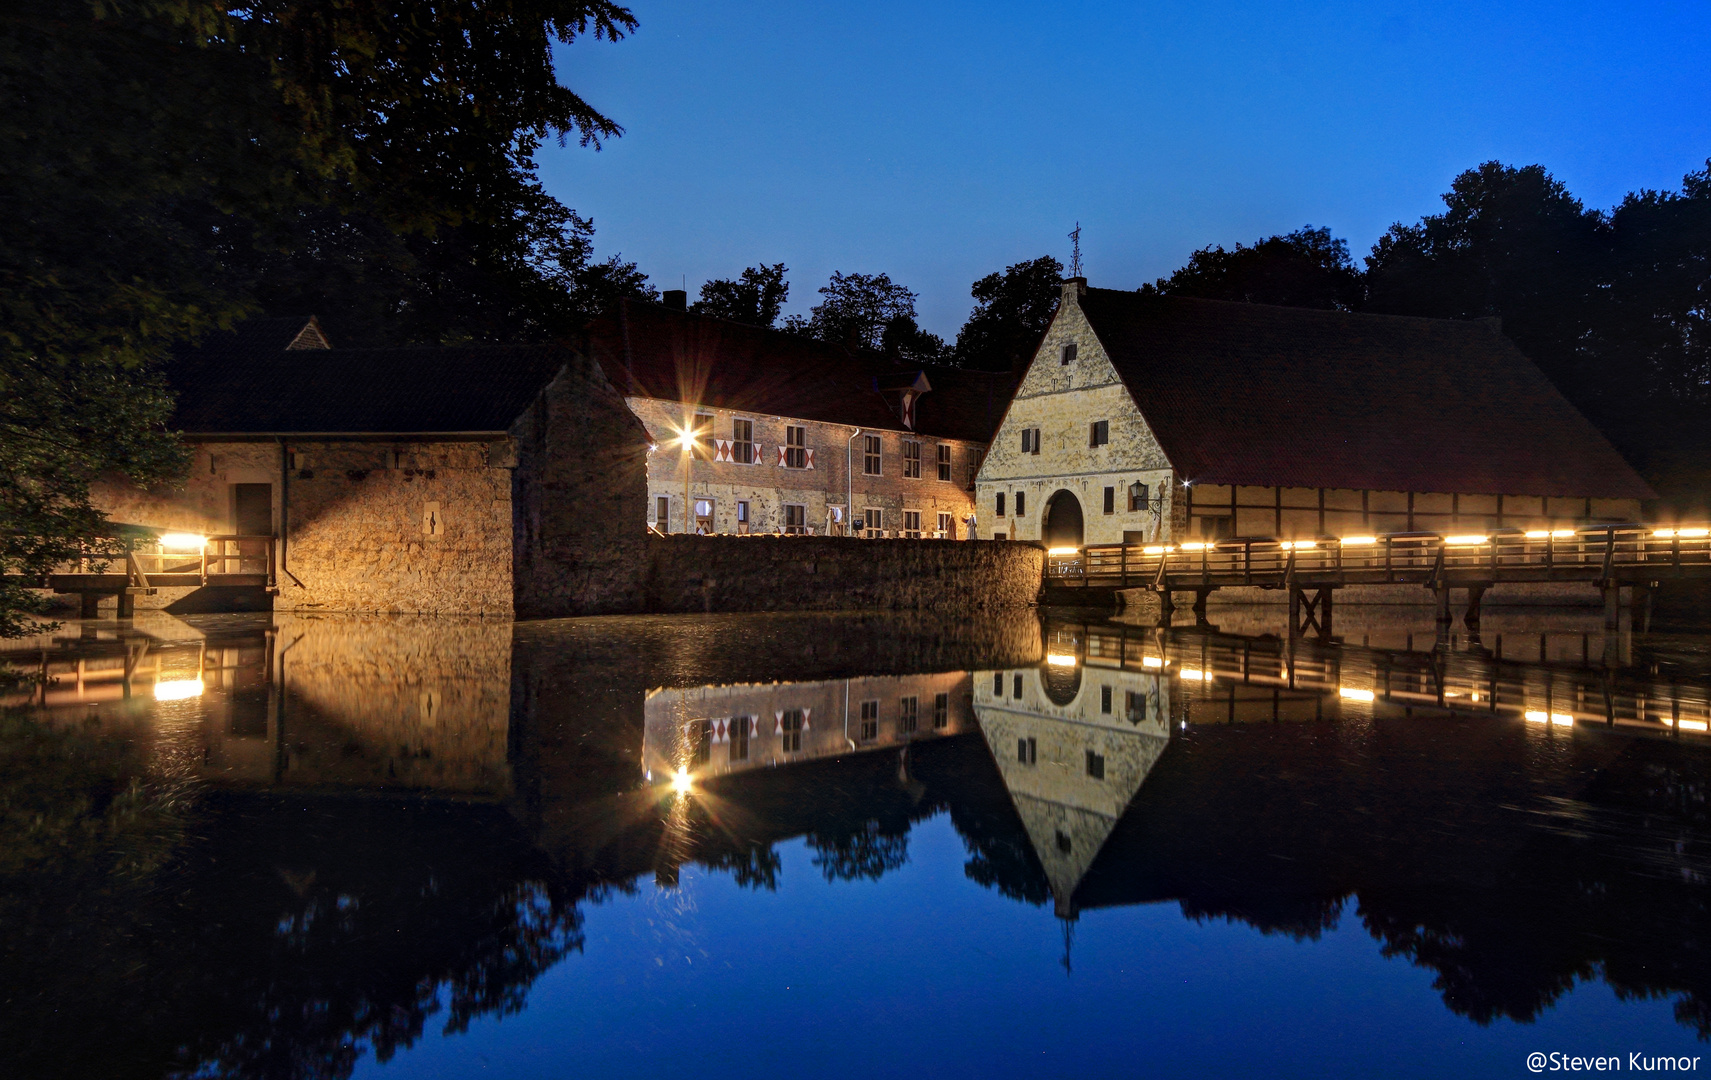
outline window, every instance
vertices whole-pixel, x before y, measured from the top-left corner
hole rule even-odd
[[[690,448],[693,457],[700,460],[710,459],[711,442],[715,418],[712,414],[696,413],[689,429],[692,440]]]
[[[879,702],[875,700],[860,702],[860,719],[859,738],[864,741],[870,741],[876,739],[878,735],[878,720]]]
[[[1225,539],[1233,536],[1232,519],[1229,515],[1196,516],[1197,535],[1202,539],[1207,540]]]
[[[1109,515],[1114,513],[1115,505],[1115,488],[1108,486],[1103,489],[1103,513]]]
[[[997,517],[1004,517],[1006,513],[1006,494],[1003,492],[997,492],[995,496],[995,511]]]
[[[803,711],[799,710],[786,710],[780,719],[781,737],[781,751],[785,753],[800,752],[802,745],[802,733],[804,726]]]
[[[947,444],[938,444],[936,448],[937,460],[937,474],[939,481],[952,481],[952,447]]]
[[[784,530],[787,535],[804,535],[807,531],[807,508],[805,504],[784,504]]]
[[[864,456],[863,471],[864,475],[876,476],[881,475],[881,467],[882,461],[880,436],[867,434],[864,438]]]
[[[734,761],[745,760],[749,757],[749,741],[752,719],[748,717],[736,717],[729,720],[730,746],[730,759]]]
[[[691,732],[691,738],[694,751],[694,759],[697,764],[707,764],[711,758],[711,749],[713,738],[713,721],[709,719],[692,721]]]
[[[1109,444],[1109,423],[1107,419],[1090,423],[1090,436],[1089,447],[1097,447]]]
[[[737,525],[737,533],[746,535],[750,530],[750,511],[749,502],[745,500],[739,500],[736,505]]]
[[[880,538],[883,532],[881,508],[869,507],[864,509],[864,517],[863,524],[868,538]]]
[[[732,422],[732,460],[737,463],[750,464],[755,460],[753,437],[753,421],[737,419]]]
[[[1105,761],[1104,756],[1088,749],[1085,753],[1085,766],[1087,776],[1094,779],[1102,780],[1104,776]]]
[[[1073,852],[1073,843],[1071,838],[1060,829],[1054,830],[1055,838],[1055,843],[1059,851],[1063,854],[1068,855]]]
[[[1101,686],[1101,714],[1111,714],[1113,711],[1113,692],[1111,686]]]
[[[785,466],[789,468],[803,469],[807,466],[806,453],[806,427],[786,425],[786,439]]]
[[[1004,531],[995,531],[992,538],[996,541],[1006,541],[1008,538],[1008,533]]]
[[[918,696],[907,696],[899,699],[899,718],[898,731],[906,734],[916,732],[918,725]]]
[[[1041,451],[1041,432],[1039,428],[1023,429],[1021,434],[1022,442],[1022,453],[1038,455]]]
[[[1126,707],[1125,714],[1132,723],[1138,723],[1147,717],[1148,696],[1145,692],[1127,691],[1125,703]]]
[[[948,692],[940,692],[934,696],[932,725],[935,730],[942,730],[948,726],[948,708],[949,696]]]
[[[709,535],[715,532],[714,522],[715,518],[714,512],[715,502],[710,499],[698,499],[694,501],[695,525],[696,533]]]
[[[937,517],[937,525],[935,536],[941,539],[954,539],[954,528],[953,515],[947,512],[938,512]]]
[[[1076,360],[1078,348],[1076,343],[1069,343],[1060,347],[1060,365],[1067,366]]]
[[[921,443],[911,440],[904,440],[903,445],[903,478],[921,478]]]
[[[669,526],[669,510],[670,502],[669,497],[661,496],[656,498],[655,521],[661,532],[668,530]]]
[[[1018,760],[1019,764],[1031,765],[1035,764],[1037,759],[1037,747],[1036,738],[1018,738]]]
[[[1015,507],[1015,516],[1025,516],[1025,493],[1019,491],[1015,493],[1014,503]]]
[[[1147,484],[1140,482],[1131,483],[1129,488],[1128,509],[1132,512],[1147,510],[1149,503],[1149,489]]]
[[[921,539],[920,516],[920,511],[903,511],[903,533],[906,538],[915,539]]]
[[[1003,696],[1003,672],[995,672],[993,678],[993,695],[1000,698]]]
[[[1013,675],[1013,681],[1012,686],[1013,692],[1012,696],[1019,700],[1023,695],[1023,677],[1020,673]]]
[[[1040,454],[1042,444],[1041,431],[1038,427],[1032,430],[1032,446],[1031,453],[1036,455]]]

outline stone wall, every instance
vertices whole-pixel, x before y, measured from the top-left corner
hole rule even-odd
[[[516,613],[527,618],[638,611],[646,560],[647,474],[648,433],[595,363],[578,353],[512,428],[518,455],[514,500],[514,549]]]
[[[903,609],[965,614],[1023,608],[1034,603],[1041,585],[1044,551],[1035,545],[985,541],[883,540],[810,537],[673,536],[648,538],[647,609],[661,612]]]

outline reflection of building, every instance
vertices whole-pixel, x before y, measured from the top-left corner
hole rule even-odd
[[[483,620],[303,619],[280,615],[200,631],[167,615],[151,615],[112,631],[85,627],[81,635],[51,635],[11,644],[0,659],[48,680],[19,690],[0,704],[35,704],[51,722],[88,729],[92,723],[135,744],[149,768],[221,785],[348,790],[413,790],[465,796],[503,796],[509,792],[508,739],[511,641],[509,624]]]
[[[646,698],[643,767],[650,775],[667,776],[685,769],[692,777],[703,778],[855,752],[903,746],[919,740],[962,733],[972,725],[967,672],[871,677],[837,680],[654,689]]]
[[[1638,520],[1641,500],[1655,496],[1618,454],[1494,325],[1157,296],[1089,287],[1077,277],[1064,283],[1063,298],[984,461],[977,484],[982,533],[1064,544],[1133,542],[1227,536],[1284,537],[1565,526]]]
[[[1060,914],[1072,915],[1074,892],[1170,739],[1170,687],[1166,677],[1153,670],[1122,671],[1084,665],[1075,652],[1048,647],[1047,662],[1040,667],[974,672],[974,703],[979,722],[1019,816],[1046,875]]]

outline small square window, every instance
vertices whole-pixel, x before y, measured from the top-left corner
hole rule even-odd
[[[1021,452],[1025,454],[1032,453],[1033,441],[1033,429],[1023,429],[1021,432]]]
[[[1078,347],[1076,343],[1068,343],[1060,347],[1060,365],[1067,366],[1073,363],[1077,358]]]
[[[1088,749],[1085,753],[1086,773],[1090,778],[1102,780],[1104,778],[1105,762],[1104,756]]]
[[[1018,762],[1022,764],[1031,765],[1035,764],[1037,760],[1037,745],[1035,737],[1018,738]]]
[[[1109,444],[1109,423],[1106,419],[1090,423],[1090,447],[1097,447]]]

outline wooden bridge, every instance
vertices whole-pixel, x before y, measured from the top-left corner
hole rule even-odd
[[[56,593],[81,596],[81,616],[94,619],[103,596],[116,596],[120,619],[133,616],[136,595],[153,595],[159,588],[221,586],[249,587],[272,593],[277,590],[277,539],[271,535],[232,534],[203,536],[166,537],[160,540],[135,546],[121,554],[84,552],[57,572],[47,575],[45,581],[27,583],[45,587]]]
[[[1466,623],[1477,626],[1484,591],[1499,583],[1588,583],[1604,591],[1606,626],[1617,626],[1620,588],[1645,598],[1662,580],[1711,578],[1711,529],[1614,524],[1568,529],[1522,531],[1514,528],[1461,536],[1419,532],[1293,540],[1244,538],[1171,544],[1101,545],[1049,550],[1044,581],[1050,600],[1074,600],[1073,589],[1113,591],[1140,588],[1158,593],[1164,614],[1174,611],[1172,593],[1194,592],[1194,609],[1203,612],[1208,596],[1219,588],[1254,587],[1288,591],[1291,630],[1330,634],[1334,590],[1352,586],[1416,586],[1434,592],[1440,623],[1450,623],[1450,590],[1467,590]]]

